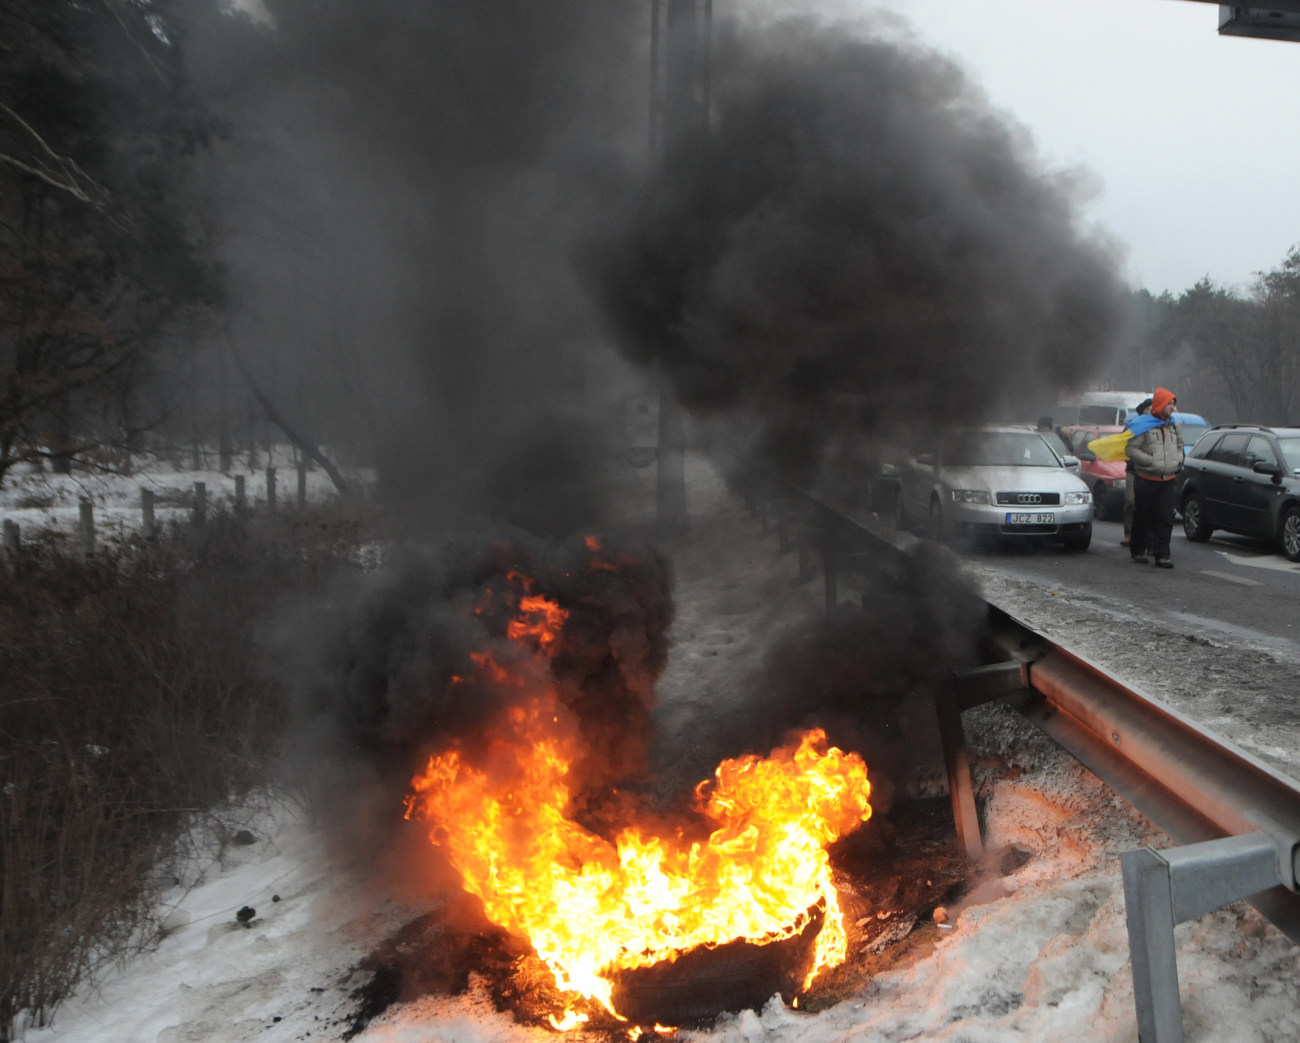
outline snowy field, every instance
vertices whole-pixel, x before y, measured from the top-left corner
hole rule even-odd
[[[196,483],[204,486],[207,511],[232,510],[236,502],[236,478],[243,476],[245,504],[254,509],[265,508],[268,492],[267,467],[275,467],[276,506],[290,507],[298,503],[298,468],[290,448],[276,445],[269,453],[258,452],[258,469],[249,469],[241,458],[227,474],[216,469],[216,454],[204,453],[193,468],[188,458],[183,465],[145,457],[134,460],[130,475],[79,469],[65,476],[20,465],[8,474],[0,491],[0,520],[17,524],[22,544],[53,544],[68,550],[77,548],[82,502],[89,502],[93,508],[96,546],[109,552],[124,545],[142,528],[144,491],[154,494],[154,523],[160,531],[170,525],[187,523],[193,516]],[[319,505],[338,496],[327,474],[317,466],[304,473],[306,502]]]
[[[1120,853],[1148,843],[1164,847],[1170,841],[1010,711],[994,706],[966,714],[978,786],[986,796],[988,862],[973,893],[949,911],[948,924],[928,926],[935,940],[851,998],[813,1014],[792,1010],[773,999],[764,1009],[724,1016],[712,1029],[679,1034],[702,1043],[833,1043],[922,1040],[951,1042],[1137,1040],[1119,864]],[[290,803],[270,800],[231,821],[257,838],[199,867],[171,894],[167,937],[59,1010],[54,1026],[26,1030],[27,1043],[225,1043],[343,1039],[361,976],[349,972],[376,943],[425,909],[407,906],[326,845],[307,815]],[[670,664],[658,688],[665,728],[685,727],[698,710],[720,713],[755,676],[775,635],[821,610],[821,584],[796,582],[796,555],[777,556],[775,546],[702,458],[691,458],[688,472],[692,529],[663,545],[675,564],[677,613]],[[1176,928],[1185,1028],[1189,1041],[1280,1041],[1300,1039],[1300,952],[1250,908],[1239,904]],[[489,1043],[554,1038],[554,1033],[521,1026],[494,1008],[481,986],[460,997],[432,997],[393,1007],[355,1037],[363,1043]],[[86,482],[61,488],[57,504],[17,508],[15,498],[31,487],[4,488],[0,514],[24,523],[24,533],[59,524],[89,488],[108,516],[120,509],[124,528],[140,494]],[[1052,612],[1074,612],[1038,593],[982,577],[988,596],[1023,598],[1022,614],[1051,634]],[[1158,649],[1149,677],[1120,675],[1135,684],[1162,678],[1158,694],[1174,703],[1197,686],[1174,658],[1162,664]],[[997,856],[1012,846],[1028,857],[1007,862]],[[205,478],[185,471],[174,478],[187,484]],[[245,906],[255,910],[246,925],[235,916]],[[227,480],[212,475],[209,496]]]

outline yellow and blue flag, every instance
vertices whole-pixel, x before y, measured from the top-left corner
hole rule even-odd
[[[1147,413],[1139,415],[1128,422],[1122,431],[1100,437],[1087,443],[1088,449],[1093,452],[1098,460],[1109,461],[1123,461],[1127,459],[1127,443],[1134,437],[1169,422]]]

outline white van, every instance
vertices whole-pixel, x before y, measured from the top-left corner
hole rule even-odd
[[[1072,422],[1082,424],[1093,424],[1106,426],[1117,425],[1121,426],[1130,418],[1136,414],[1138,404],[1151,397],[1150,393],[1141,391],[1096,391],[1082,393],[1077,399],[1077,414]]]

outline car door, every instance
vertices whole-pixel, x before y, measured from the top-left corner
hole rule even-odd
[[[1282,493],[1282,486],[1273,481],[1273,472],[1282,466],[1271,440],[1264,434],[1252,434],[1246,444],[1242,458],[1242,473],[1239,481],[1234,480],[1234,488],[1242,531],[1270,538],[1273,528],[1273,503]],[[1270,467],[1270,473],[1257,473],[1254,469],[1258,463]]]
[[[1204,458],[1189,458],[1185,466],[1197,472],[1196,486],[1200,491],[1202,503],[1202,514],[1206,522],[1212,526],[1233,529],[1239,526],[1242,515],[1236,505],[1237,495],[1234,491],[1240,488],[1242,477],[1241,459],[1250,434],[1246,432],[1229,432],[1223,436]]]

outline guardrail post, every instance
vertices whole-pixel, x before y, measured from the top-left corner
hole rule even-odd
[[[1296,838],[1257,832],[1159,851],[1149,847],[1123,853],[1121,859],[1139,1036],[1142,1043],[1180,1043],[1184,1040],[1173,928],[1175,924],[1200,917],[1217,908],[1281,884],[1294,890]]]
[[[268,466],[265,471],[266,479],[266,490],[267,506],[269,511],[274,511],[276,506],[276,467]]]
[[[246,487],[245,476],[241,474],[234,477],[234,508],[236,512],[243,512],[246,508]]]
[[[836,558],[836,540],[838,536],[835,516],[830,510],[822,509],[820,521],[821,551],[823,562],[825,598],[826,610],[828,614],[834,611],[838,604],[837,565]]]
[[[958,838],[968,857],[974,860],[982,857],[984,851],[974,794],[969,755],[961,719],[963,711],[1025,689],[1027,682],[1026,665],[1019,660],[950,672],[945,679],[936,679],[935,703],[938,726]]]
[[[939,731],[958,838],[968,857],[973,860],[981,858],[984,850],[973,790],[968,750],[961,721],[961,710],[956,691],[957,680],[955,676],[947,690],[940,688],[935,694],[935,700]]]
[[[202,525],[206,522],[207,500],[205,483],[196,481],[194,485],[194,499],[193,520],[196,525]]]

